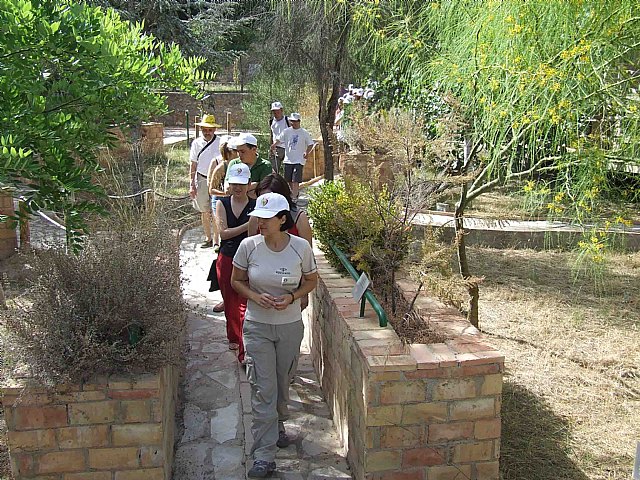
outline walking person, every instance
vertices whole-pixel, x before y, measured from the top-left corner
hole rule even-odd
[[[294,223],[292,227],[287,230],[290,234],[306,239],[312,247],[312,230],[306,212],[297,206],[291,199],[291,192],[288,184],[282,176],[277,174],[271,174],[261,181],[256,189],[257,196],[272,192],[280,194],[286,198],[290,208],[290,212]],[[260,233],[258,226],[258,221],[257,217],[252,217],[249,222],[248,236],[252,236]],[[308,294],[300,299],[301,310],[304,310],[308,305]]]
[[[233,142],[234,149],[237,151],[239,158],[229,161],[229,168],[239,163],[243,163],[249,166],[251,174],[251,181],[249,185],[248,194],[250,198],[256,198],[255,189],[259,182],[272,172],[272,167],[270,162],[261,158],[258,152],[257,146],[258,142],[254,135],[247,133],[242,133],[237,136],[231,138],[230,142]],[[228,177],[224,180],[228,182]]]
[[[271,104],[271,111],[272,115],[269,123],[270,131],[270,144],[273,144],[276,138],[287,128],[291,126],[290,122],[288,117],[284,115],[284,111],[281,102],[276,101]],[[273,172],[276,173],[281,174],[281,166],[285,156],[285,150],[283,146],[277,146],[270,149],[270,154],[269,158],[272,164]]]
[[[232,137],[225,135],[221,137],[220,152],[222,159],[216,166],[212,161],[209,169],[208,176],[208,187],[212,200],[212,209],[215,214],[217,201],[224,197],[229,196],[228,186],[224,181],[228,167],[230,161],[237,157],[237,153],[233,147]],[[213,307],[213,312],[219,313],[224,311],[224,299]],[[217,220],[214,220],[214,225],[217,225]],[[220,248],[215,248],[217,254]]]
[[[255,200],[248,197],[247,192],[250,176],[249,166],[239,163],[229,169],[230,174],[228,178],[230,196],[221,197],[217,200],[216,211],[216,218],[221,240],[221,245],[216,264],[218,282],[223,299],[223,307],[225,315],[228,345],[230,350],[238,350],[238,360],[243,362],[245,353],[242,336],[242,330],[246,307],[246,297],[234,289],[231,284],[231,279],[233,267],[233,259],[243,239],[247,238],[249,215],[255,205]]]
[[[317,283],[317,268],[311,247],[307,240],[288,234],[287,230],[293,226],[289,205],[285,197],[276,193],[268,193],[258,197],[255,208],[249,215],[257,217],[261,234],[246,238],[240,245],[233,261],[232,286],[241,295],[248,299],[243,333],[246,351],[245,361],[247,376],[252,388],[252,410],[253,416],[252,431],[254,442],[251,451],[254,461],[247,475],[252,478],[263,478],[271,475],[276,469],[275,456],[277,448],[288,446],[289,440],[283,424],[288,418],[289,380],[299,352],[304,330],[299,303],[300,299],[314,289]]]
[[[219,138],[214,132],[220,125],[216,123],[213,115],[205,114],[197,125],[201,127],[201,136],[193,141],[190,151],[190,186],[189,193],[194,208],[201,213],[201,217],[205,239],[200,248],[209,248],[218,243],[218,236],[216,228],[213,222],[211,200],[207,183],[207,177],[211,163],[217,164],[220,157],[220,147]]]
[[[271,148],[283,145],[285,149],[284,168],[284,177],[289,184],[292,194],[293,203],[297,202],[299,191],[299,184],[302,182],[304,166],[308,157],[315,145],[308,131],[301,127],[301,118],[299,113],[292,113],[289,118],[292,126],[286,129],[277,137]]]

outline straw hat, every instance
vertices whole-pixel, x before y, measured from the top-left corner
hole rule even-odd
[[[213,128],[218,128],[222,126],[218,124],[217,124],[215,120],[215,116],[210,114],[204,114],[201,121],[194,124],[202,127]]]

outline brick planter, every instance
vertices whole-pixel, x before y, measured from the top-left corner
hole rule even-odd
[[[0,223],[0,259],[4,259],[13,255],[16,251],[18,245],[17,241],[16,222],[9,220],[8,221]],[[0,194],[0,215],[13,215],[15,211],[12,195]]]
[[[311,345],[313,361],[336,426],[347,451],[347,457],[356,480],[443,480],[448,479],[497,480],[500,448],[500,413],[504,356],[484,341],[481,334],[452,309],[429,297],[422,297],[415,303],[422,314],[430,318],[431,324],[452,340],[432,345],[403,345],[392,327],[380,328],[377,317],[367,304],[364,318],[359,318],[359,305],[354,305],[350,295],[354,282],[337,274],[320,252],[316,252],[320,281],[311,301]],[[415,286],[403,279],[399,284],[411,299]]]
[[[12,471],[15,479],[66,480],[170,480],[173,451],[175,404],[177,393],[177,370],[173,367],[165,367],[158,375],[112,377],[91,383],[61,387],[52,392],[18,382],[1,388],[7,428]]]

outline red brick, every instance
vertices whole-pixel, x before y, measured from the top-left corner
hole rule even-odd
[[[428,480],[467,480],[472,478],[471,473],[471,465],[452,465],[450,466],[436,466],[429,468]]]
[[[432,400],[450,400],[457,399],[472,398],[476,396],[476,383],[474,378],[460,378],[458,379],[449,379],[440,381],[435,384],[432,396]]]
[[[126,400],[121,402],[122,416],[123,423],[145,423],[150,421],[150,402],[143,400],[132,400],[128,401]]]
[[[34,465],[34,459],[32,455],[28,454],[12,453],[10,457],[11,464],[13,473],[21,477],[25,477],[29,476],[33,473]]]
[[[402,416],[402,406],[398,405],[390,405],[392,406],[373,407],[369,408],[367,412],[366,425],[369,426],[396,425],[400,424]]]
[[[8,442],[11,452],[45,450],[56,448],[55,430],[51,429],[46,430],[12,431],[8,431]]]
[[[485,441],[468,444],[461,444],[453,446],[453,463],[466,463],[487,460],[493,460],[493,441]]]
[[[472,420],[496,416],[495,415],[495,401],[493,397],[484,397],[468,400],[462,400],[451,402],[450,411],[450,418],[453,420]]]
[[[457,423],[431,424],[428,428],[428,443],[440,443],[447,441],[473,438],[474,428],[473,422],[459,422]]]
[[[17,430],[43,429],[59,427],[67,425],[67,410],[65,406],[42,406],[38,407],[15,407],[11,409],[11,414],[13,421],[13,428]]]
[[[430,351],[438,358],[440,367],[446,367],[457,366],[458,362],[457,361],[455,352],[445,344],[434,344],[429,346]]]
[[[476,464],[477,480],[499,480],[499,464],[496,460],[495,462],[486,462]]]
[[[399,470],[401,463],[401,451],[395,450],[381,450],[383,451],[369,452],[366,457],[366,463],[365,467],[367,472],[372,472],[390,470]]]
[[[162,440],[162,425],[155,423],[153,424],[138,424],[116,425],[112,425],[112,440],[114,446],[126,446],[153,445],[160,444]]]
[[[380,444],[381,448],[388,448],[409,447],[422,444],[424,443],[424,428],[421,426],[409,426],[405,427],[387,426],[382,426],[381,431]]]
[[[447,378],[451,376],[452,368],[444,367],[437,367],[439,368],[427,369],[420,369],[416,371],[408,372],[405,373],[405,377],[408,379],[416,379],[439,378]]]
[[[137,400],[144,399],[159,398],[159,393],[157,389],[148,389],[146,390],[110,390],[108,394],[109,398],[114,399]]]
[[[112,480],[112,472],[84,472],[80,473],[72,473],[64,475],[63,480]]]
[[[423,403],[403,406],[402,420],[402,424],[406,425],[429,422],[435,421],[438,422],[444,422],[447,418],[447,402],[437,402],[433,403]]]
[[[464,365],[458,368],[452,370],[452,376],[458,377],[461,376],[469,377],[474,376],[494,374],[502,372],[503,368],[503,363],[489,363],[491,364],[473,365]]]
[[[93,425],[81,427],[70,427],[58,429],[58,438],[59,444],[61,449],[96,447],[109,446],[109,425]]]
[[[82,450],[68,450],[70,451],[58,452],[52,452],[39,456],[36,463],[36,469],[38,474],[60,473],[69,472],[79,472],[86,469],[85,459]]]
[[[475,438],[480,440],[485,439],[495,439],[500,438],[501,432],[501,421],[500,417],[495,419],[479,420],[475,422],[475,426],[474,433]]]
[[[93,469],[104,470],[129,469],[138,467],[138,449],[134,447],[127,447],[123,448],[111,448],[89,449],[89,467]]]
[[[485,376],[483,382],[480,395],[483,396],[497,395],[501,394],[502,390],[503,384],[502,374],[494,374]]]
[[[383,404],[402,404],[410,402],[423,402],[426,397],[426,386],[423,382],[417,381],[413,381],[411,382],[389,382],[381,387],[380,398],[380,402]]]
[[[419,470],[414,470],[407,472],[393,472],[385,473],[379,476],[379,480],[425,480],[425,473],[423,468]]]
[[[118,408],[118,401],[103,401],[101,402],[94,402],[78,404],[73,404],[69,405],[69,415],[71,425],[84,424],[97,424],[112,423],[116,420]]]
[[[142,467],[153,467],[162,466],[164,461],[164,454],[163,449],[157,446],[145,446],[141,447],[139,453],[140,463]]]
[[[424,466],[431,466],[445,464],[446,462],[446,450],[442,448],[418,448],[406,450],[403,453],[402,465],[403,469]]]

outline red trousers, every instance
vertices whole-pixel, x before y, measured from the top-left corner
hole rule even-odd
[[[242,335],[247,299],[239,295],[231,286],[231,276],[233,267],[232,258],[219,253],[216,263],[216,267],[220,289],[224,303],[224,310],[226,321],[227,338],[230,343],[235,343],[239,345],[238,359],[242,362],[245,353],[243,339]]]

